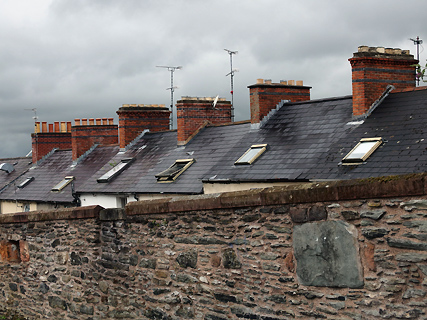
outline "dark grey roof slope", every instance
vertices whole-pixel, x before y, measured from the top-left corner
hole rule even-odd
[[[305,175],[310,178],[325,179],[347,179],[373,177],[402,174],[427,172],[427,91],[423,86],[422,90],[391,93],[360,126],[355,126],[335,143],[320,157],[318,165]],[[373,137],[382,137],[385,141],[363,164],[351,166],[343,166],[339,164],[343,157],[363,138],[371,138]]]
[[[119,154],[111,160],[114,164],[119,162],[123,159],[133,157],[134,161],[119,175],[109,183],[98,183],[97,179],[113,167],[107,164],[92,176],[83,186],[78,189],[79,193],[91,192],[132,194],[137,193],[181,193],[188,194],[201,193],[203,189],[202,177],[208,173],[212,166],[228,154],[233,147],[233,143],[239,143],[242,137],[248,132],[250,127],[249,123],[212,127],[202,129],[196,138],[185,146],[177,146],[177,135],[176,131],[153,133],[147,133],[129,150]],[[197,161],[187,170],[173,183],[158,183],[155,175],[165,170],[179,159],[189,159],[193,158]]]
[[[32,165],[31,158],[25,157],[21,157],[19,158],[12,158],[0,159],[0,165],[4,163],[9,164],[13,167],[13,171],[9,173],[0,169],[0,194],[8,188],[13,186],[17,179],[19,179],[21,175],[25,173]]]
[[[74,180],[75,188],[78,188],[89,177],[110,159],[119,151],[116,145],[111,147],[98,147],[77,165],[73,167],[72,154],[72,150],[56,150],[36,167],[32,167],[16,181],[15,185],[8,188],[0,194],[0,199],[8,200],[31,201],[57,203],[71,203],[73,200],[71,189],[71,185],[66,186],[61,192],[51,192],[51,189],[58,183],[67,176],[74,176]],[[33,177],[35,179],[23,188],[17,188],[17,185],[29,177]]]
[[[330,148],[340,137],[346,135],[349,129],[346,123],[352,119],[352,97],[343,97],[323,100],[314,100],[309,102],[293,103],[284,104],[269,120],[261,129],[250,131],[242,137],[240,141],[232,141],[236,147],[231,149],[224,158],[220,160],[204,178],[205,180],[214,181],[228,180],[233,181],[268,181],[287,180],[291,181],[306,180],[310,178],[306,173],[312,168],[318,165],[320,155]],[[234,162],[253,144],[268,144],[267,150],[252,165],[234,165]]]

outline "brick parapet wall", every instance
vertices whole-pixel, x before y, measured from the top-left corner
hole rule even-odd
[[[271,110],[275,108],[280,101],[285,100],[289,100],[293,102],[307,101],[310,100],[310,91],[311,87],[291,85],[271,84],[256,84],[248,87],[250,91],[250,101],[251,123],[259,123]]]
[[[184,144],[204,125],[208,122],[214,124],[225,124],[231,122],[231,102],[222,99],[218,101],[215,107],[213,105],[214,99],[187,98],[183,97],[182,99],[177,101],[176,107],[177,113],[177,136],[178,144]]]
[[[248,319],[279,320],[299,318],[310,319],[425,319],[427,284],[427,219],[426,174],[409,176],[327,183],[294,190],[283,187],[222,194],[129,203],[125,209],[102,209],[96,206],[39,213],[0,215],[0,245],[19,246],[21,250],[21,263],[0,261],[0,308],[13,310],[32,319],[57,319],[66,318],[91,319]],[[299,262],[293,241],[297,227],[322,225],[326,222],[339,222],[355,229],[357,254],[363,269],[363,285],[354,287],[334,287],[301,285]],[[331,253],[337,244],[331,241]]]
[[[72,145],[71,140],[71,132],[43,132],[39,133],[31,133],[32,143],[32,162],[35,163],[41,159],[51,151],[56,148],[63,150],[66,149],[71,149]]]
[[[119,119],[120,148],[125,148],[130,143],[142,132],[147,129],[151,132],[165,131],[169,130],[171,111],[165,107],[145,107],[147,106],[139,107],[121,107],[117,112]]]
[[[109,145],[114,145],[118,144],[118,126],[113,124],[101,124],[99,125],[80,125],[72,126],[71,132],[71,136],[72,154],[73,160],[76,160],[87,151],[95,144],[99,144],[104,146]]]
[[[375,101],[380,98],[382,94],[388,85],[393,85],[396,89],[401,90],[415,88],[415,65],[417,62],[411,55],[405,59],[394,57],[381,58],[381,56],[373,57],[357,56],[349,59],[352,69],[353,112],[353,116],[363,115]]]

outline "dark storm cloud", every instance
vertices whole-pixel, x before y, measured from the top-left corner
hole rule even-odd
[[[0,111],[1,157],[25,155],[31,148],[30,134],[34,125],[32,108],[36,108],[39,121],[71,121],[75,118],[94,117],[114,117],[118,107],[123,103],[170,104],[170,73],[157,65],[175,66],[182,65],[183,69],[175,72],[175,100],[183,96],[219,96],[230,98],[229,58],[224,48],[240,51],[233,58],[233,66],[239,70],[234,79],[236,120],[247,119],[249,106],[248,85],[255,83],[257,78],[268,78],[274,81],[295,79],[313,87],[312,98],[351,94],[351,74],[348,59],[359,45],[399,47],[415,52],[415,48],[408,38],[422,35],[427,3],[415,0],[403,1],[363,1],[352,2],[333,0],[324,1],[242,0],[231,1],[163,0],[150,1],[80,0],[17,0],[0,3]]]

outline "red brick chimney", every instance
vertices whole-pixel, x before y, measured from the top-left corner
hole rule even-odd
[[[102,119],[98,118],[96,119],[89,119],[89,124],[87,119],[75,119],[75,125],[71,127],[71,134],[72,156],[73,160],[76,160],[87,151],[95,144],[106,145],[113,145],[118,144],[118,126],[113,124],[113,118],[104,118]]]
[[[168,108],[163,105],[135,105],[124,104],[117,112],[119,119],[120,148],[124,148],[138,136],[142,132],[147,129],[153,132],[169,130],[170,114],[171,113]]]
[[[415,69],[414,64],[419,63],[409,52],[409,50],[394,49],[379,47],[374,47],[360,46],[357,52],[349,59],[352,69],[353,112],[353,116],[359,116],[365,114],[376,100],[380,98],[388,85],[392,85],[397,89],[406,89],[415,87]]]
[[[176,105],[177,113],[177,125],[178,145],[183,145],[187,143],[195,133],[207,123],[217,124],[230,123],[231,121],[231,102],[221,98],[217,99],[208,97],[204,98],[192,97],[182,97],[181,100],[178,100]]]
[[[303,86],[303,81],[296,81],[292,80],[286,81],[280,81],[280,83],[273,83],[269,80],[258,79],[256,84],[248,86],[250,93],[250,100],[251,122],[253,124],[258,124],[271,110],[275,108],[280,101],[285,100],[290,100],[291,102],[306,101],[310,100],[310,91],[311,87]]]
[[[47,124],[47,122],[43,122],[40,130],[40,122],[36,122],[35,128],[35,132],[31,134],[32,140],[32,162],[35,163],[41,159],[51,151],[55,148],[60,149],[71,149],[71,122],[54,122],[54,124]]]

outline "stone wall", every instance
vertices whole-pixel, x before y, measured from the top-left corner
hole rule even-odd
[[[375,180],[349,181],[315,185],[294,190],[286,187],[129,203],[125,209],[103,209],[98,206],[0,216],[0,309],[18,313],[29,319],[246,319],[274,320],[287,319],[427,319],[427,191],[426,174]]]

